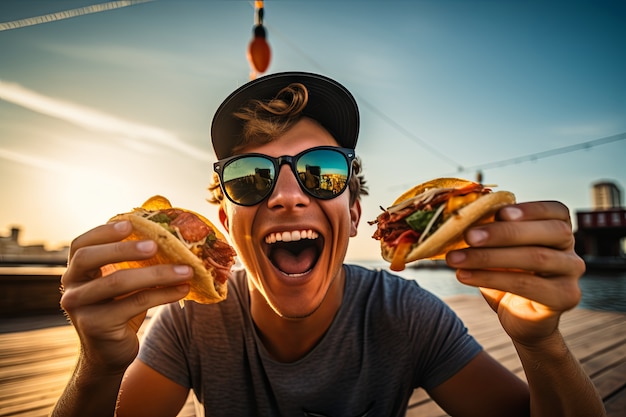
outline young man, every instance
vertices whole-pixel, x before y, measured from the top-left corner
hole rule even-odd
[[[361,213],[360,195],[365,193],[355,148],[359,124],[357,105],[348,91],[332,79],[309,73],[280,73],[253,80],[230,95],[217,111],[212,128],[218,181],[211,188],[219,205],[219,216],[245,269],[232,273],[227,301],[212,305],[188,303],[183,310],[175,302],[187,293],[190,269],[178,264],[119,271],[102,278],[100,266],[125,260],[150,258],[157,251],[154,242],[121,242],[132,230],[126,221],[97,227],[73,241],[67,273],[62,278],[64,292],[61,303],[80,335],[81,350],[76,370],[53,415],[112,415],[117,404],[119,416],[176,416],[192,388],[208,415],[404,416],[412,390],[422,386],[452,416],[602,416],[605,411],[593,386],[567,348],[557,328],[560,315],[577,304],[580,294],[577,282],[585,266],[575,254],[568,209],[558,202],[523,203],[503,208],[494,223],[473,228],[465,236],[472,247],[448,253],[447,260],[463,283],[479,287],[514,343],[527,376],[528,386],[483,351],[448,307],[414,283],[388,273],[343,264],[350,236],[355,236]],[[161,309],[140,346],[136,333],[149,307],[173,302]]]

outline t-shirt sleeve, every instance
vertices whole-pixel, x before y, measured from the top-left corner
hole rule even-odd
[[[409,332],[416,345],[417,350],[416,355],[417,361],[416,386],[420,386],[428,390],[434,388],[448,379],[458,372],[483,349],[480,345],[468,332],[463,322],[449,306],[432,294],[427,292],[421,295],[419,303],[421,307],[416,314],[424,317],[415,317],[413,324]]]
[[[188,327],[183,317],[184,312],[177,303],[162,306],[151,319],[142,340],[138,357],[144,363],[176,383],[187,388],[191,388],[191,376],[186,353],[188,349],[190,337]]]

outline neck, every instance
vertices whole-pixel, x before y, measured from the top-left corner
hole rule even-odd
[[[269,306],[263,297],[256,289],[252,287],[251,300],[251,307],[252,317],[264,346],[273,358],[281,362],[289,363],[300,359],[313,349],[328,329],[341,305],[343,297],[345,278],[345,274],[343,270],[332,283],[324,300],[318,309],[312,314],[304,318],[293,319],[281,317]]]

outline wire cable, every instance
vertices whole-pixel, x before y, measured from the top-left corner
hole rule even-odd
[[[498,168],[521,163],[545,158],[581,150],[591,149],[591,148],[619,141],[626,139],[626,132],[614,135],[566,146],[516,157],[467,167],[461,167],[458,172],[484,170],[494,168]]]
[[[357,95],[359,103],[370,110],[387,124],[409,139],[415,142],[437,157],[450,164],[455,167],[462,168],[462,164],[452,159],[447,155],[443,153],[423,139],[411,132],[400,124],[384,113],[378,108],[362,97]],[[289,39],[289,37],[285,36],[278,30],[274,26],[266,25],[272,31],[273,35],[279,38],[286,44],[318,70],[324,73],[328,72],[325,68],[302,49]]]
[[[15,29],[45,23],[66,19],[78,16],[106,11],[152,1],[155,0],[125,0],[123,1],[112,1],[105,3],[88,6],[54,13],[6,22],[0,22],[0,31]]]
[[[512,158],[465,167],[459,167],[459,171],[441,175],[441,177],[448,177],[457,175],[462,172],[474,172],[479,173],[482,177],[482,171],[494,168],[499,168],[526,162],[533,162],[537,160],[550,157],[582,150],[587,150],[599,146],[620,141],[626,139],[626,132],[622,133],[566,146]],[[415,184],[405,184],[399,185],[395,185],[388,187],[391,189],[404,189]]]

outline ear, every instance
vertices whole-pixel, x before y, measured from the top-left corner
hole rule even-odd
[[[361,215],[361,209],[360,200],[357,198],[350,208],[351,227],[350,230],[350,237],[354,237],[357,235],[357,231]]]
[[[222,225],[227,232],[230,232],[229,228],[228,217],[226,213],[222,204],[221,203],[218,212],[219,219]]]

